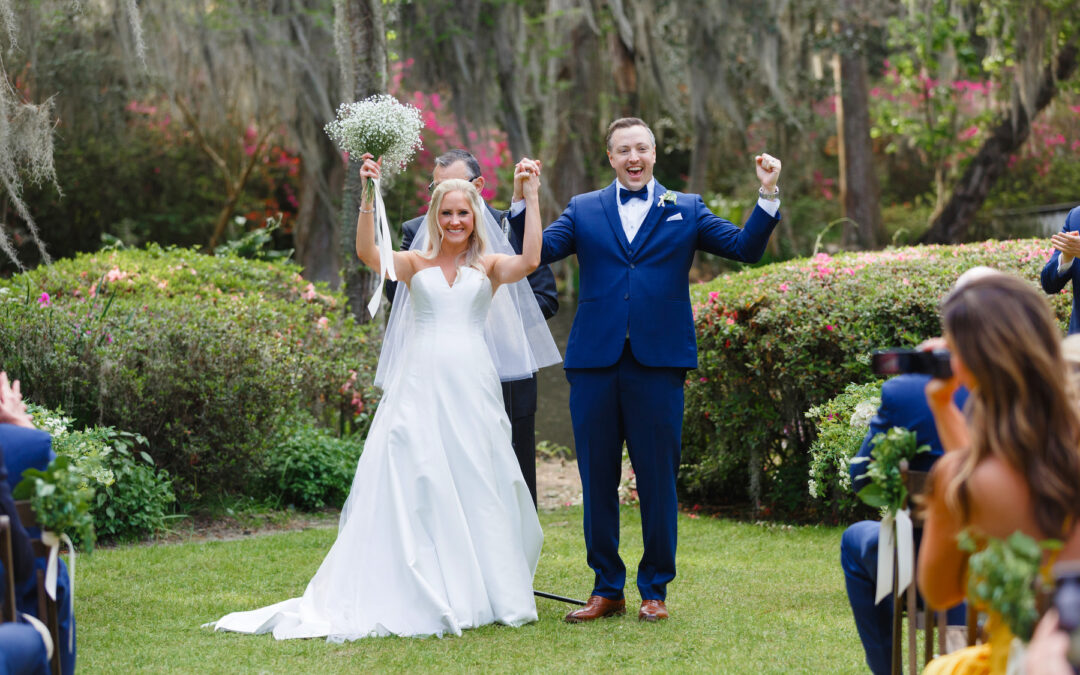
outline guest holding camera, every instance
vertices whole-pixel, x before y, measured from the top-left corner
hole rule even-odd
[[[918,584],[925,600],[934,608],[952,607],[964,600],[968,555],[957,548],[957,535],[967,528],[978,540],[990,537],[1005,539],[1018,530],[1038,540],[1053,538],[1065,542],[1057,560],[1080,560],[1080,530],[1075,526],[1080,515],[1080,411],[1073,400],[1061,351],[1059,330],[1048,305],[1028,283],[1002,273],[974,280],[949,295],[942,307],[944,342],[951,353],[952,377],[932,379],[925,390],[945,452],[931,472],[922,544],[918,562]],[[927,666],[926,673],[975,672],[1005,673],[1011,636],[1005,626],[993,616],[988,627],[990,642],[936,659]],[[960,385],[968,388],[967,420],[952,398]]]

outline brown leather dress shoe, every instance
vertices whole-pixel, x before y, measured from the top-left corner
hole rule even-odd
[[[669,615],[664,601],[652,599],[653,600],[643,600],[638,615],[639,621],[647,621],[652,622],[667,619]]]
[[[580,623],[613,616],[620,616],[625,614],[625,599],[613,600],[597,595],[592,595],[585,606],[566,614],[565,621],[569,623]]]

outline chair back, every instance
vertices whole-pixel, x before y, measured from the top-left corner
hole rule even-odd
[[[0,562],[3,566],[3,578],[4,586],[3,603],[0,609],[0,622],[11,622],[15,621],[16,606],[14,576],[14,556],[11,535],[11,522],[9,516],[0,514]]]
[[[56,647],[50,660],[50,668],[52,675],[60,675],[60,650],[59,613],[57,602],[47,594],[45,582],[45,571],[37,568],[36,574],[37,618],[44,623],[48,630]],[[31,546],[35,558],[48,557],[49,547],[44,544],[40,538],[41,529],[36,514],[33,510],[29,500],[16,500],[15,504],[18,517],[23,525],[31,535]],[[37,538],[33,537],[33,533],[38,533]]]

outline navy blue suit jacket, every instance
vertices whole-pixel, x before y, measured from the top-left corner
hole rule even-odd
[[[856,457],[870,458],[873,437],[894,427],[903,427],[915,432],[918,445],[930,445],[930,453],[919,453],[910,463],[910,469],[916,471],[928,471],[936,460],[942,456],[943,451],[934,420],[925,396],[925,388],[930,379],[929,375],[913,374],[903,374],[886,381],[882,386],[881,403],[876,415],[872,418],[868,432]],[[868,461],[851,464],[849,469],[854,490],[858,492],[866,483],[864,476]],[[955,403],[962,409],[968,395],[967,389],[960,388],[954,396]]]
[[[756,206],[742,229],[710,212],[699,195],[676,193],[676,202],[665,201],[661,207],[657,202],[667,189],[655,182],[653,203],[632,243],[627,241],[616,203],[616,182],[606,188],[573,197],[562,215],[544,231],[542,265],[576,253],[580,264],[580,298],[565,354],[565,368],[601,368],[613,365],[621,356],[628,334],[635,360],[648,367],[697,368],[697,346],[687,277],[697,249],[739,261],[756,262],[763,254],[772,231],[779,220]]]
[[[1055,250],[1041,272],[1041,284],[1044,291],[1049,294],[1059,293],[1069,282],[1073,282],[1072,312],[1068,328],[1068,334],[1080,333],[1080,299],[1077,295],[1078,287],[1075,280],[1080,277],[1080,261],[1074,260],[1073,264],[1062,273],[1058,273],[1058,266],[1061,253]],[[1061,233],[1080,231],[1080,207],[1076,207],[1069,212]]]

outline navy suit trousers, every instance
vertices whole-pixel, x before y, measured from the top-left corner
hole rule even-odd
[[[675,482],[680,461],[685,369],[646,367],[633,357],[628,340],[620,358],[612,367],[565,369],[570,386],[570,405],[579,469],[583,485],[584,529],[588,563],[595,573],[593,594],[613,599],[622,599],[626,568],[619,555],[619,503],[618,490],[621,474],[622,447],[625,441],[635,473],[641,512],[644,552],[638,568],[637,585],[642,599],[666,599],[666,586],[675,576],[678,503]]]
[[[843,534],[841,545],[841,562],[844,573],[847,592],[858,632],[864,648],[867,664],[874,675],[887,675],[891,672],[893,599],[891,594],[875,605],[879,533],[880,525],[878,521],[861,521],[847,528]],[[964,625],[966,621],[966,605],[962,604],[947,611],[948,625]],[[919,544],[919,531],[916,531],[916,552]]]

